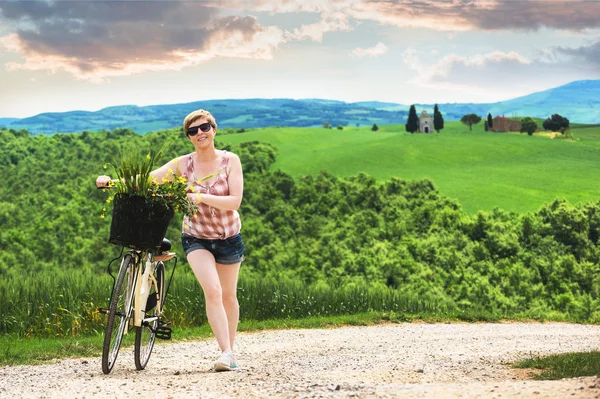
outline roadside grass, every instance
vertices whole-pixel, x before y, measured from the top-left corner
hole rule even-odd
[[[13,335],[0,336],[0,366],[28,364],[40,364],[55,359],[74,357],[88,357],[101,355],[103,336],[85,336],[74,338],[35,338],[20,337]]]
[[[396,177],[407,180],[428,179],[445,195],[457,199],[467,212],[490,211],[497,207],[508,211],[525,212],[537,211],[541,206],[558,198],[563,198],[574,204],[595,200],[600,196],[600,188],[589,184],[600,174],[600,164],[596,160],[600,154],[600,127],[589,127],[572,129],[575,140],[550,139],[539,134],[500,133],[484,132],[482,126],[475,126],[472,132],[460,122],[448,122],[440,134],[408,134],[402,124],[381,126],[375,133],[368,127],[346,127],[342,130],[317,128],[270,128],[254,129],[245,133],[220,136],[216,139],[225,144],[235,144],[256,140],[272,144],[280,151],[272,170],[280,169],[294,177],[305,175],[315,176],[322,170],[339,177],[354,176],[362,172],[381,181]]]
[[[596,376],[600,375],[600,351],[593,351],[589,352],[581,352],[569,353],[538,357],[531,358],[519,362],[514,365],[515,368],[537,369],[542,371],[533,373],[532,378],[538,380],[555,380],[567,378],[590,376]]]

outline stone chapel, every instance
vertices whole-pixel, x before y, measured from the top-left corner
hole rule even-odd
[[[419,132],[424,133],[432,133],[434,130],[433,117],[428,114],[427,111],[423,110],[420,117],[419,118]]]

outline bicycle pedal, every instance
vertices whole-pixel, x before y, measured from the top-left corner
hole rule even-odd
[[[172,330],[171,328],[166,326],[167,325],[161,325],[163,326],[159,326],[156,330],[156,338],[158,338],[164,340],[171,340]]]
[[[109,314],[107,313],[109,313],[109,309],[105,308],[99,308],[97,309],[99,313]]]

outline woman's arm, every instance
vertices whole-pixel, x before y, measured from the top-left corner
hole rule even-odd
[[[163,179],[169,181],[173,180],[173,176],[179,176],[183,174],[179,168],[179,166],[185,156],[184,156],[173,159],[159,168],[154,170],[149,174],[155,179],[156,179],[159,184],[163,183]]]
[[[243,175],[241,163],[239,157],[235,154],[229,152],[229,170],[228,177],[229,195],[225,196],[219,196],[208,194],[189,193],[188,195],[190,199],[197,203],[203,203],[218,209],[227,210],[238,210],[241,204],[243,193]]]

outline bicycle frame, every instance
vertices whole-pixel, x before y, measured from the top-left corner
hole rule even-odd
[[[126,303],[133,294],[133,314],[128,316],[129,321],[125,327],[123,334],[127,336],[130,326],[136,327],[140,327],[147,323],[154,321],[162,315],[164,298],[160,298],[158,283],[154,275],[153,262],[163,262],[176,258],[176,254],[171,252],[166,255],[154,255],[150,252],[134,250],[128,250],[134,260],[133,265],[133,270],[128,275],[128,280],[125,293]],[[157,307],[158,315],[146,318],[144,308],[153,285],[154,291],[157,295]],[[174,266],[167,286],[164,292],[165,297],[170,286],[176,266]],[[114,280],[115,278],[110,271],[111,260],[108,267],[109,273]],[[112,260],[125,259],[122,254],[117,258]]]
[[[148,253],[143,272],[141,266],[137,269],[138,277],[134,295],[134,316],[133,318],[134,326],[141,327],[144,322],[150,322],[155,320],[162,315],[162,303],[163,299],[158,295],[159,291],[157,282],[153,272],[153,267],[152,254]],[[149,318],[145,318],[145,312],[142,306],[145,306],[147,302],[150,290],[150,284],[152,284],[157,294],[157,304],[158,316]]]

